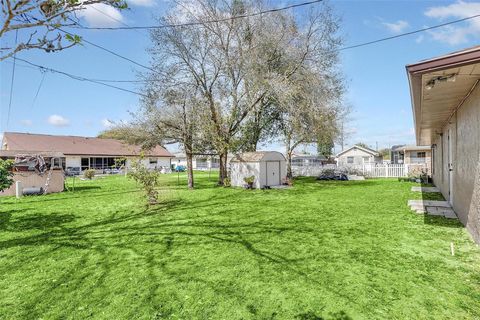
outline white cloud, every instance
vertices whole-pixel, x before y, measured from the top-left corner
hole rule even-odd
[[[103,126],[108,129],[114,126],[114,122],[108,119],[104,119],[101,121]]]
[[[131,4],[136,6],[140,6],[149,7],[153,6],[157,3],[156,2],[155,0],[128,0],[128,4],[130,5]]]
[[[381,23],[388,28],[387,29],[393,33],[400,33],[407,29],[410,26],[408,22],[403,20],[398,20],[398,21],[391,23],[385,22]]]
[[[424,38],[424,37],[423,35],[419,35],[415,40],[416,43],[420,43],[423,42]]]
[[[24,126],[31,126],[33,124],[32,120],[26,119],[22,120],[19,122]]]
[[[474,38],[480,35],[480,19],[470,19],[463,26],[451,25],[435,30],[431,30],[428,32],[434,40],[452,45],[456,45],[468,42],[470,38]],[[469,2],[459,1],[450,5],[433,7],[426,10],[424,13],[427,17],[440,20],[441,21],[451,18],[460,19],[475,15],[480,13],[480,2]]]
[[[101,3],[97,3],[84,7],[86,8],[78,12],[78,16],[85,19],[89,27],[115,27],[121,25],[124,20],[123,16],[119,10],[108,5]]]
[[[49,116],[47,122],[52,125],[58,127],[64,127],[69,126],[70,122],[67,118],[65,118],[62,116],[54,114],[54,115]]]

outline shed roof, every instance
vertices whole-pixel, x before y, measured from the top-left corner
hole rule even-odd
[[[106,139],[91,137],[69,136],[62,136],[41,134],[37,134],[10,132],[6,132],[4,135],[2,148],[11,151],[33,152],[30,150],[38,150],[38,152],[59,152],[65,155],[80,155],[103,156],[139,156],[142,151],[141,146],[130,145],[120,140],[112,139]],[[144,152],[145,156],[168,157],[174,157],[169,151],[159,145],[154,148]]]
[[[274,155],[281,156],[284,160],[284,156],[280,153],[275,151],[258,151],[254,152],[247,152],[235,155],[230,162],[260,162],[267,155]]]

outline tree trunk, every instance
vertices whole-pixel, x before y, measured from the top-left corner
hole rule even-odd
[[[219,178],[218,185],[224,185],[224,179],[227,178],[227,156],[228,152],[225,150],[218,156],[220,156],[219,165]]]
[[[286,154],[287,158],[287,177],[288,179],[292,179],[293,178],[292,167],[292,151],[288,149],[287,150]]]
[[[186,152],[187,169],[188,183],[188,188],[193,190],[194,186],[193,167],[193,156],[192,152]]]

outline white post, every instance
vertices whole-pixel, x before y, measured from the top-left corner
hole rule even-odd
[[[18,199],[22,197],[23,195],[23,189],[22,182],[20,181],[16,181],[16,198]]]

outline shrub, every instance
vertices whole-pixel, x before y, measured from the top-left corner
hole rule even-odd
[[[230,178],[224,178],[224,182],[223,186],[226,187],[231,187],[231,182]]]
[[[4,190],[9,188],[13,183],[14,181],[10,178],[14,175],[13,174],[11,170],[13,166],[13,161],[11,160],[4,160],[0,159],[0,191],[4,191]]]
[[[84,178],[92,180],[95,175],[95,173],[96,173],[94,169],[88,169],[86,170],[85,170],[83,174],[84,176]]]
[[[255,181],[255,176],[251,175],[253,176],[246,177],[245,176],[244,181],[247,185],[247,188],[252,189],[253,187],[253,185]]]
[[[149,170],[146,166],[142,164],[141,160],[137,160],[132,162],[132,170],[128,172],[128,177],[134,180],[138,183],[140,183],[147,197],[149,205],[153,205],[158,203],[158,192],[156,188],[158,185],[158,179],[161,174],[157,171],[153,170]]]

